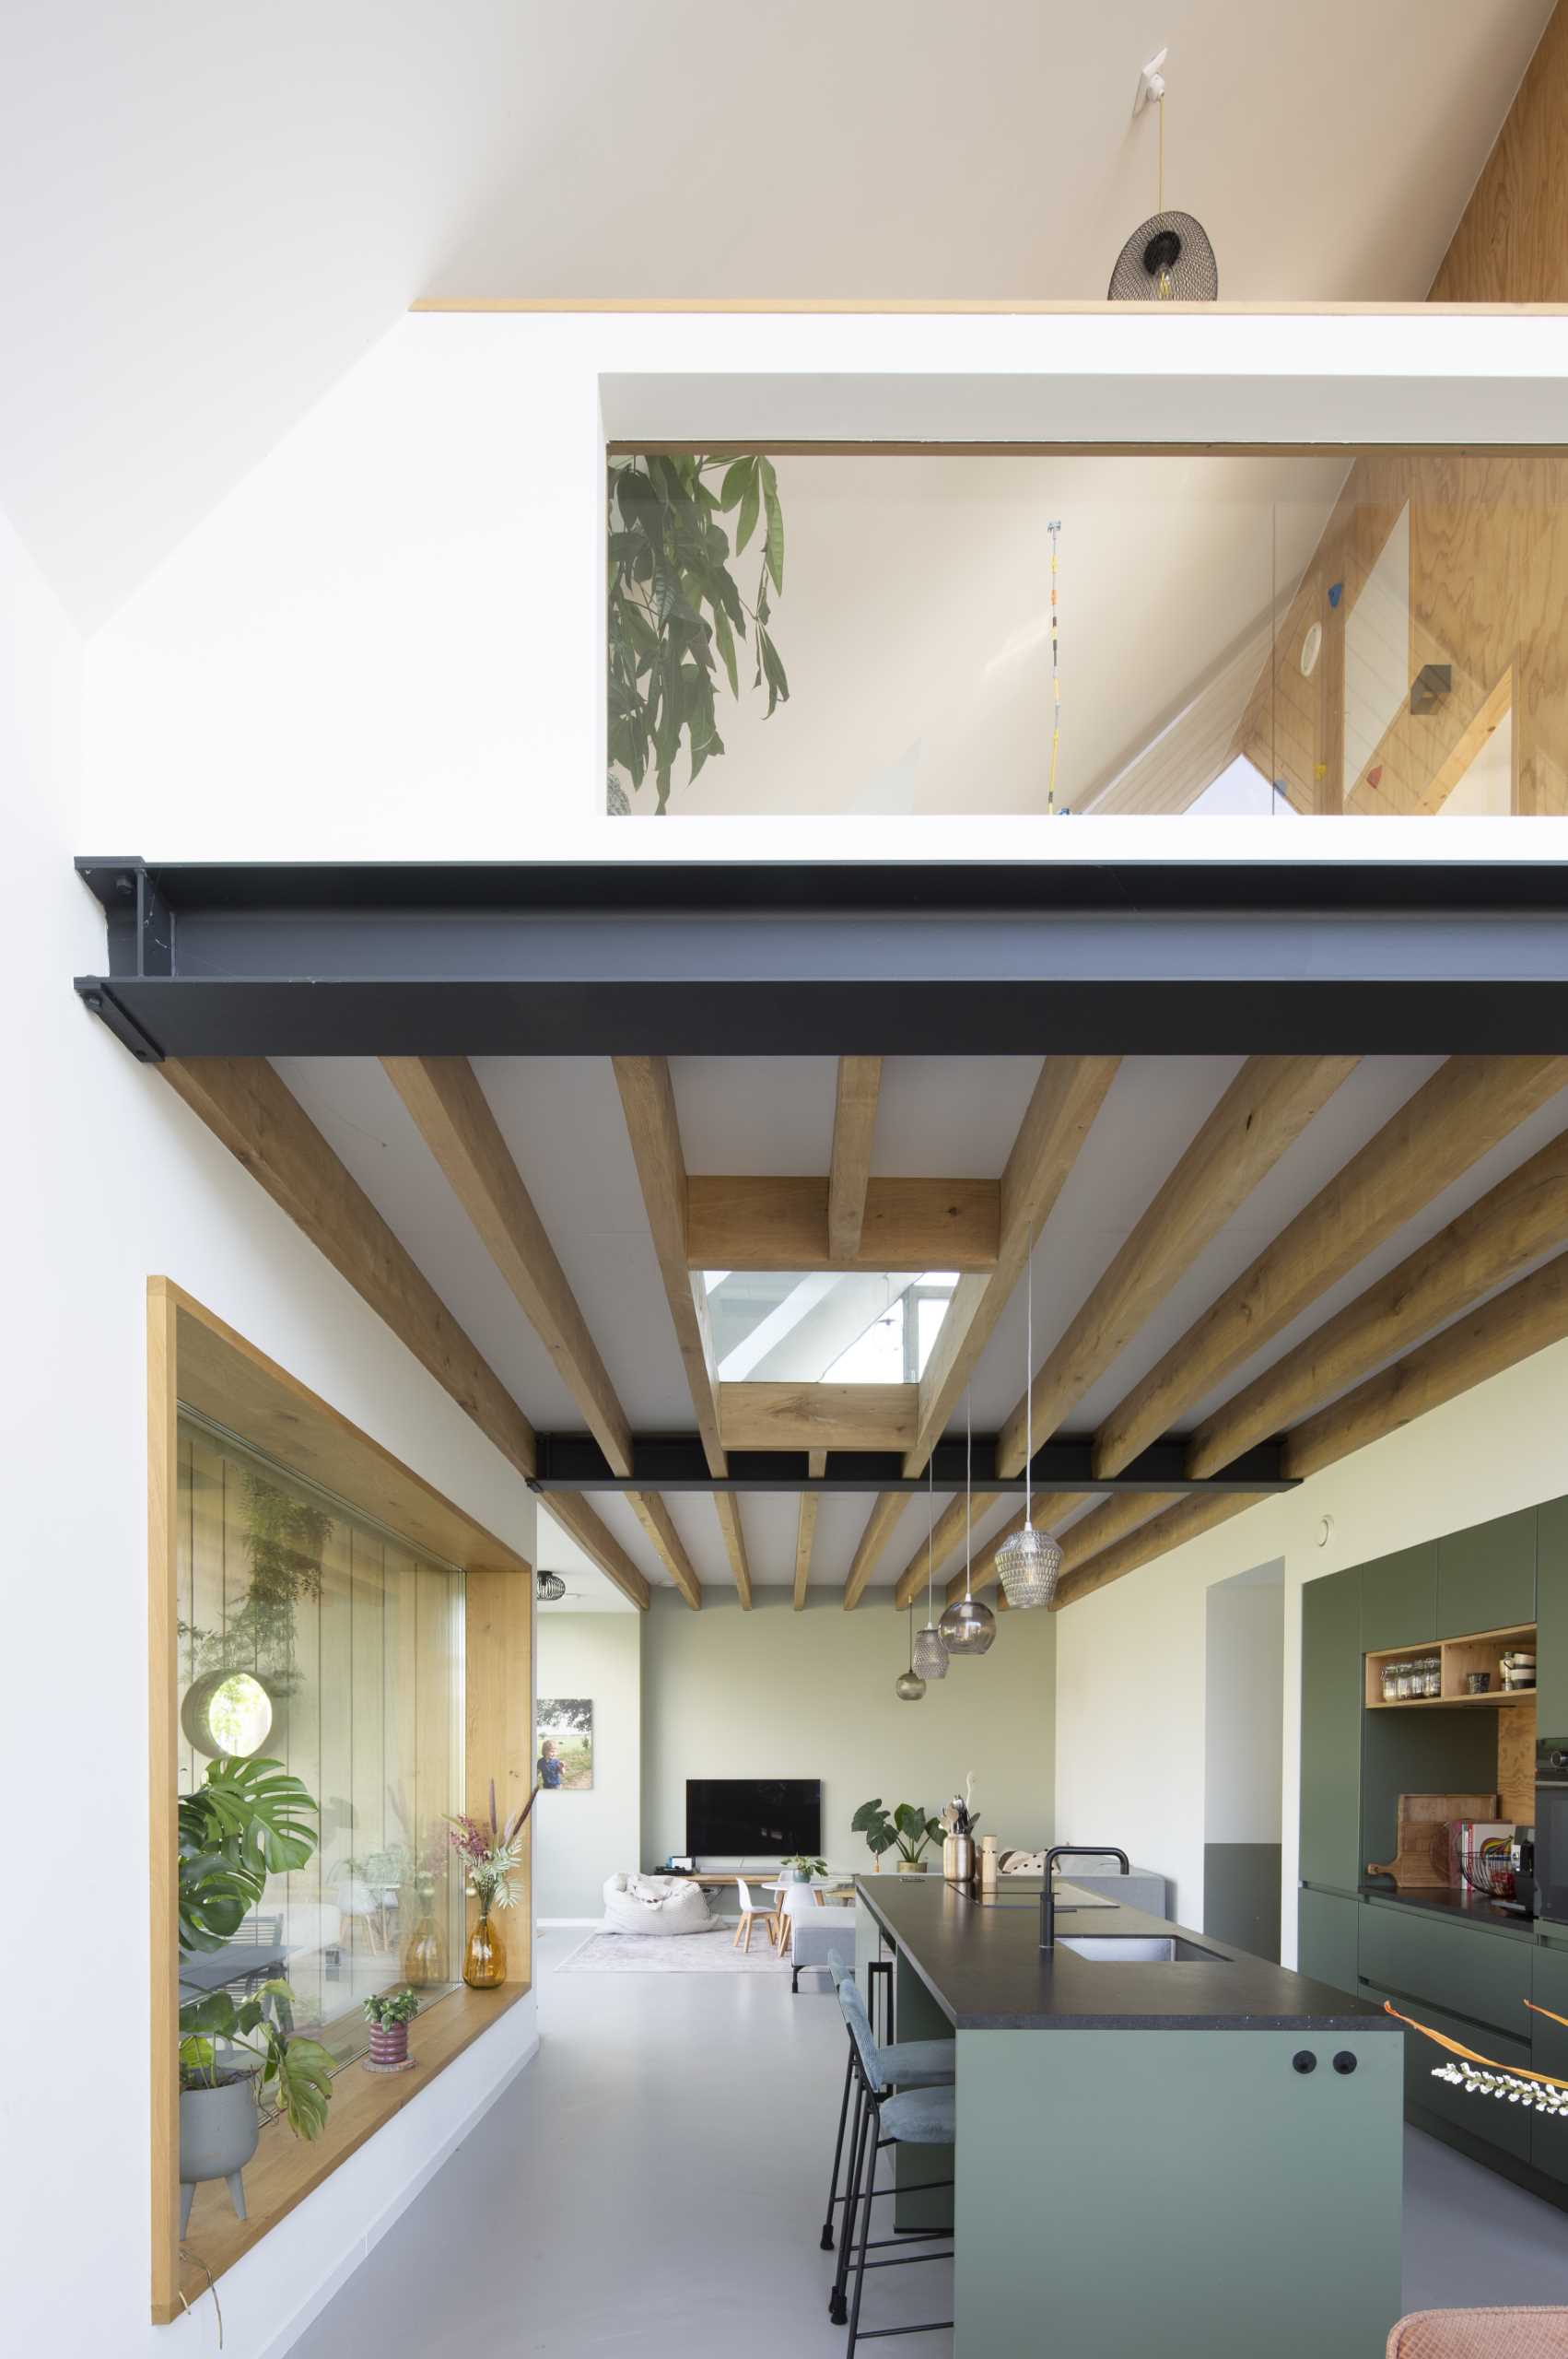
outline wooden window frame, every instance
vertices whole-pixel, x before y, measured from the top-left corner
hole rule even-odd
[[[182,1406],[235,1433],[275,1460],[372,1517],[414,1549],[461,1567],[465,1575],[463,1747],[465,1808],[486,1813],[492,1776],[503,1816],[526,1797],[532,1780],[532,1566],[169,1279],[147,1281],[148,1412],[148,1613],[151,2039],[151,2315],[158,2324],[178,2318],[228,2269],[532,1988],[532,1825],[525,1834],[519,1906],[507,1923],[508,1980],[497,1992],[452,1991],[411,2026],[410,2051],[420,2069],[409,2074],[376,2078],[349,2064],[337,2075],[326,2128],[315,2142],[300,2142],[281,2120],[267,2125],[246,2175],[248,2222],[232,2219],[187,2255],[180,2240],[178,2060],[177,1798],[179,1727],[178,1602],[178,1427]]]

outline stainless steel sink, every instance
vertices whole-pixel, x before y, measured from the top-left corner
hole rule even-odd
[[[1191,1962],[1231,1963],[1226,1958],[1180,1936],[1058,1935],[1056,1946],[1096,1962],[1123,1963]]]

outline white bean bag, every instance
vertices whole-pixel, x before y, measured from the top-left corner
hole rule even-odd
[[[615,1931],[641,1935],[696,1933],[710,1930],[717,1920],[710,1915],[702,1886],[683,1878],[616,1873],[606,1879],[603,1890],[607,1928]]]

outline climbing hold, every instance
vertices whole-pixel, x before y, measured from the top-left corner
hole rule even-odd
[[[1320,780],[1327,775],[1327,764],[1319,762],[1315,764],[1315,777]]]
[[[1343,589],[1343,581],[1330,584],[1328,591],[1328,603],[1331,609],[1337,610],[1341,599]]]
[[[1383,775],[1383,766],[1379,764],[1373,767],[1366,772],[1366,783],[1370,788],[1376,789],[1380,784]]]

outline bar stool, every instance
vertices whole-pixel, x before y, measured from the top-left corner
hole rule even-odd
[[[872,2039],[865,2005],[852,1975],[836,1956],[833,1963],[840,2006],[849,2034],[846,2082],[841,2107],[827,2216],[822,2232],[821,2249],[833,2248],[833,2208],[841,2201],[846,2207],[835,2279],[828,2304],[830,2320],[842,2326],[848,2318],[846,2292],[858,2207],[862,2227],[856,2300],[866,2265],[872,2201],[897,2191],[892,2185],[879,2189],[874,2187],[876,2152],[907,2131],[881,2131],[883,2115],[902,2103],[888,2092],[900,2083],[912,2100],[929,2094],[945,2101],[946,2140],[930,2132],[919,2142],[952,2143],[954,2043],[944,2040],[908,2042],[879,2049]],[[843,2196],[837,2191],[851,2081],[855,2083],[855,2106],[849,2141],[850,2176]],[[877,2249],[941,2240],[945,2232],[895,2236],[877,2241]],[[942,2255],[904,2253],[906,2260],[934,2259]],[[899,2265],[895,2260],[871,2261],[872,2268]],[[930,2183],[932,2191],[953,2186],[951,2181]],[[873,2117],[878,2126],[869,2145],[868,2133]],[[874,2330],[878,2335],[916,2330]],[[867,2073],[866,2052],[876,2060]],[[906,2121],[910,2109],[907,2108],[895,2121]]]

